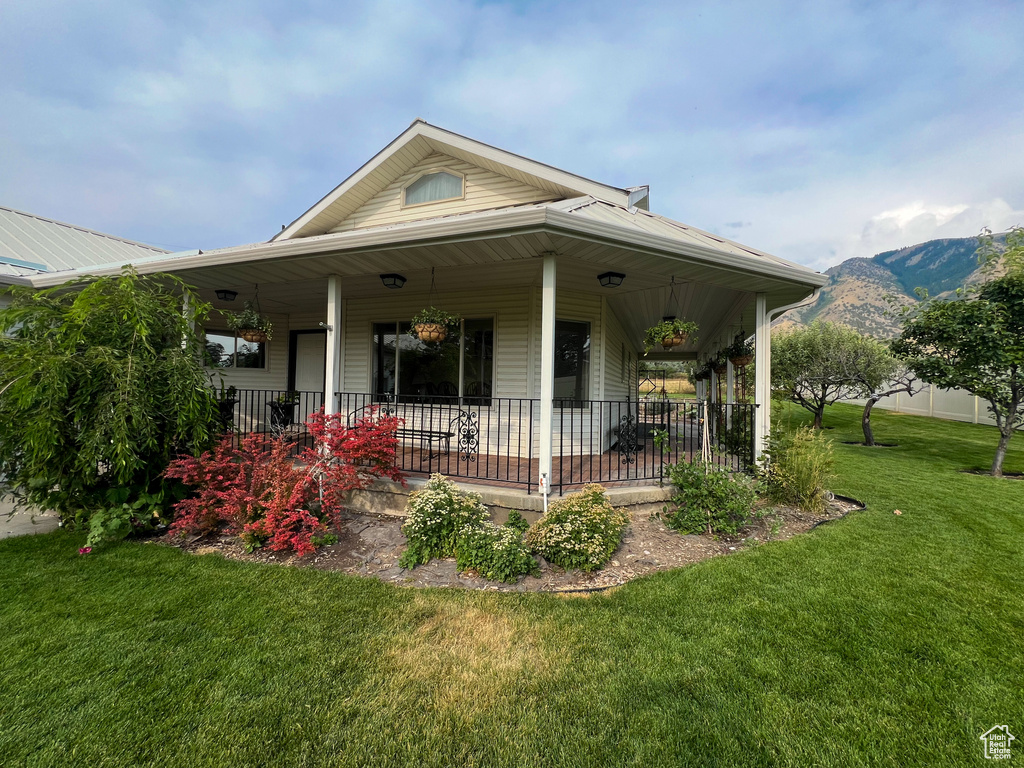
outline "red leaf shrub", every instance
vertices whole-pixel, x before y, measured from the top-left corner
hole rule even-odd
[[[337,519],[346,492],[365,487],[376,478],[383,477],[405,482],[395,465],[396,433],[400,420],[393,417],[378,417],[375,409],[349,427],[344,424],[341,415],[312,414],[307,424],[314,444],[302,452],[299,465],[292,455],[292,441],[252,434],[235,446],[233,436],[227,436],[212,449],[198,457],[182,456],[170,463],[165,476],[197,489],[195,495],[174,505],[175,518],[170,531],[202,535],[223,529],[243,537],[250,546],[294,551],[301,556],[312,552]]]
[[[327,415],[322,410],[310,415],[307,426],[313,438],[313,447],[304,449],[300,459],[307,464],[310,472],[320,483],[322,507],[335,513],[342,507],[345,494],[349,491],[366,487],[377,478],[388,478],[405,484],[404,477],[396,467],[397,432],[402,420],[393,416],[383,416],[376,407],[367,409],[366,415],[348,426],[344,423],[345,415],[339,413]]]

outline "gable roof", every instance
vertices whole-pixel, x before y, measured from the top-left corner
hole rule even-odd
[[[0,277],[23,276],[48,272],[71,270],[116,262],[124,264],[149,257],[165,255],[166,250],[5,207],[0,207],[0,265],[5,265],[0,271]]]
[[[645,204],[646,187],[624,189],[605,185],[446,130],[417,119],[411,126],[333,190],[270,240],[274,241],[320,235],[329,231],[420,161],[434,153],[447,155],[549,192],[555,197],[563,199],[586,195],[622,206]]]

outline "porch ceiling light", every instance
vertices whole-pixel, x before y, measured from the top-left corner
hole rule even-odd
[[[217,299],[224,301],[234,301],[238,294],[237,291],[226,289],[217,289],[215,292]]]
[[[384,274],[380,274],[379,276],[384,286],[390,289],[399,289],[403,287],[406,281],[405,277],[396,273],[388,273]]]
[[[625,277],[624,273],[613,272],[609,271],[598,275],[598,279],[601,286],[606,287],[617,287],[621,285]]]

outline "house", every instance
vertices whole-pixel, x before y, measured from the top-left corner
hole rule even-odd
[[[755,403],[767,403],[770,316],[812,297],[827,279],[817,272],[650,212],[648,187],[612,187],[416,120],[406,131],[268,241],[202,252],[125,257],[63,271],[43,271],[20,278],[37,287],[59,284],[74,274],[115,274],[127,259],[141,272],[171,272],[196,287],[217,311],[205,330],[213,371],[237,391],[233,415],[240,430],[282,429],[322,406],[353,421],[381,407],[402,416],[400,463],[407,472],[433,472],[546,494],[589,481],[653,483],[660,477],[663,452],[691,455],[701,447],[703,406],[638,403],[635,383],[644,330],[669,315],[698,322],[698,337],[673,350],[651,354],[654,359],[691,359],[726,346],[739,330],[756,334]],[[730,430],[734,438],[725,460],[735,460],[737,439],[759,456],[768,427],[767,409],[735,401],[734,374],[729,367],[723,403],[716,405],[717,440]],[[255,301],[276,325],[268,342],[248,341],[231,332],[218,313],[232,310],[245,300]],[[459,327],[442,343],[425,343],[410,335],[409,319],[428,304],[461,316]],[[271,407],[287,391],[299,391],[297,403]]]

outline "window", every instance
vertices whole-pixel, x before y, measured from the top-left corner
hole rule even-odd
[[[589,375],[590,323],[555,319],[554,399],[556,407],[585,407],[589,398]]]
[[[403,206],[409,206],[459,198],[463,197],[463,177],[444,171],[438,171],[421,176],[406,187],[403,194]]]
[[[211,329],[205,332],[206,365],[211,368],[226,369],[236,368],[255,369],[266,369],[266,344],[261,342],[249,342],[229,331]]]
[[[434,398],[460,397],[472,399],[484,405],[489,405],[493,384],[494,350],[494,319],[464,319],[458,332],[450,333],[442,343],[424,343],[409,333],[410,323],[374,323],[373,328],[373,394],[378,397],[397,396],[406,399],[428,401]]]

